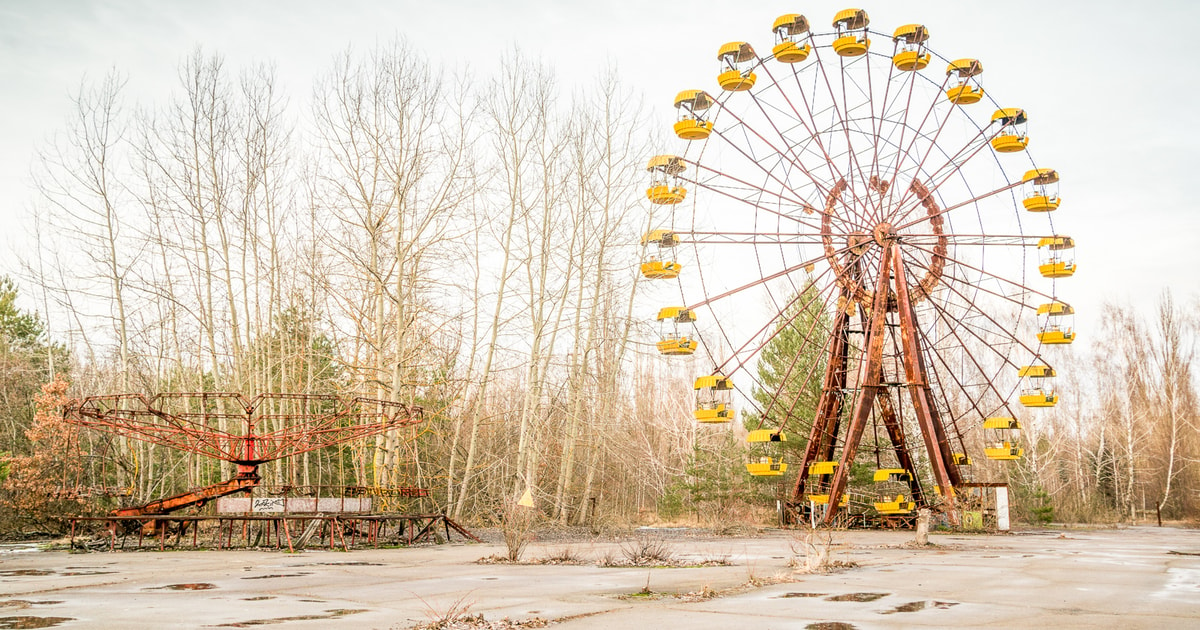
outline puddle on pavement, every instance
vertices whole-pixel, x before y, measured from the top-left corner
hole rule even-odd
[[[330,609],[321,614],[304,615],[287,617],[247,620],[247,621],[216,625],[207,627],[230,627],[239,628],[279,624],[293,621],[326,620],[369,611],[366,609]]]
[[[46,576],[53,575],[54,571],[50,570],[30,569],[22,569],[20,570],[10,570],[0,571],[0,577],[16,577],[39,576]]]
[[[915,601],[899,605],[892,609],[879,613],[882,614],[907,613],[916,612],[925,609],[927,604],[925,600]]]
[[[847,602],[845,601],[856,602],[871,602],[880,599],[889,595],[889,593],[851,593],[828,597],[826,601]]]
[[[0,630],[32,629],[49,628],[54,627],[66,622],[75,620],[74,618],[56,617],[16,616],[9,617],[0,617]]]
[[[807,598],[824,597],[827,593],[796,592],[789,592],[778,596],[781,598]]]
[[[309,575],[311,574],[308,572],[299,572],[301,573],[281,574],[273,574],[257,576],[249,576],[241,578],[245,580],[264,579],[298,577]]]
[[[216,585],[209,583],[184,583],[182,584],[175,584],[156,587],[150,587],[142,590],[165,590],[188,591],[194,591],[215,589]]]
[[[851,624],[843,622],[818,622],[805,625],[805,630],[856,630],[855,626]]]

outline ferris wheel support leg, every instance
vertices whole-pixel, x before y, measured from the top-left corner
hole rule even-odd
[[[909,473],[908,483],[913,500],[918,507],[926,507],[927,503],[920,486],[919,478],[904,438],[902,426],[897,417],[889,394],[885,392],[877,397],[881,417],[890,440],[892,442],[897,461],[901,467]]]
[[[810,466],[821,457],[829,459],[835,446],[839,419],[844,401],[847,361],[847,348],[849,344],[849,315],[843,307],[835,316],[822,385],[822,392],[806,446],[803,461],[792,492],[792,501],[797,504],[803,500]],[[840,293],[845,300],[849,300],[852,293],[844,287]]]
[[[845,492],[852,463],[880,387],[883,347],[886,336],[886,319],[892,246],[887,245],[880,262],[880,269],[871,312],[871,317],[866,339],[866,357],[860,364],[858,379],[860,394],[852,412],[839,463],[835,470],[829,493],[829,501],[824,521],[827,526],[834,522],[839,507],[841,496]]]
[[[961,482],[950,454],[949,443],[932,398],[926,370],[922,359],[919,338],[920,333],[912,304],[900,250],[896,249],[894,253],[895,280],[897,304],[899,314],[904,367],[915,414],[923,436],[934,477],[941,490],[947,517],[952,525],[958,526],[959,520],[955,505],[955,491]]]

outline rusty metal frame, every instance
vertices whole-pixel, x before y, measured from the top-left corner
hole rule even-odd
[[[963,480],[953,459],[949,440],[933,396],[923,353],[922,334],[918,323],[901,248],[893,240],[883,239],[876,286],[865,314],[863,351],[858,360],[856,385],[858,393],[849,416],[837,466],[831,475],[822,475],[816,485],[829,497],[822,523],[828,526],[836,521],[841,498],[846,491],[851,467],[872,411],[876,410],[882,420],[900,466],[909,473],[909,486],[914,502],[923,507],[931,505],[929,495],[922,490],[910,449],[886,386],[882,381],[885,340],[897,334],[889,331],[888,313],[895,313],[900,336],[899,357],[905,372],[905,384],[941,496],[940,508],[952,524],[957,525],[959,520],[955,507],[955,495]],[[802,502],[812,489],[808,487],[810,466],[820,458],[831,461],[837,450],[847,382],[850,317],[842,307],[834,320],[821,396],[792,496],[793,503]],[[856,295],[853,285],[843,285],[842,296]],[[848,263],[858,265],[862,261],[856,258]]]

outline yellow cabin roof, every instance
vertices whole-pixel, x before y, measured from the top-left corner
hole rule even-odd
[[[1037,312],[1040,315],[1046,314],[1053,315],[1072,315],[1075,313],[1074,309],[1070,305],[1060,302],[1055,301],[1050,303],[1042,304],[1038,307]]]
[[[979,60],[970,58],[963,58],[951,62],[947,67],[946,74],[958,73],[962,77],[971,77],[983,73],[983,67]]]
[[[885,481],[889,481],[893,475],[902,476],[906,479],[908,478],[908,472],[904,469],[877,469],[874,474],[873,480],[877,482]]]
[[[767,429],[751,430],[747,436],[746,441],[751,443],[766,442],[778,442],[787,441],[786,435],[781,432],[777,432]]]
[[[983,427],[985,429],[1007,429],[1020,430],[1021,428],[1019,423],[1015,418],[1009,417],[989,417],[991,418],[986,418]]]
[[[1018,377],[1047,378],[1051,378],[1056,376],[1054,369],[1046,365],[1033,365],[1029,366],[1024,366],[1019,369]]]
[[[1044,237],[1040,239],[1037,246],[1038,248],[1047,247],[1052,250],[1061,250],[1074,248],[1075,244],[1072,238],[1068,236],[1055,236],[1051,237]]]
[[[709,108],[713,103],[712,97],[702,90],[683,90],[675,97],[674,104],[677,108],[684,104],[688,104],[693,111],[699,111]]]
[[[690,323],[696,321],[696,317],[694,312],[683,307],[674,306],[676,307],[665,307],[660,310],[656,319],[659,321],[670,320],[675,320],[681,323]]]
[[[904,39],[907,44],[917,44],[927,41],[929,37],[929,33],[927,29],[924,25],[916,24],[910,24],[899,27],[894,31],[893,40],[897,40]]]
[[[1027,171],[1022,178],[1023,183],[1032,181],[1037,184],[1047,184],[1059,182],[1059,175],[1055,169],[1049,168],[1040,168]]]
[[[665,246],[674,246],[676,243],[676,234],[669,230],[664,230],[660,229],[651,231],[645,234],[641,238],[641,244],[659,244]]]
[[[694,389],[698,390],[705,388],[709,388],[717,390],[728,390],[733,389],[732,380],[720,374],[712,375],[699,377],[694,384]]]
[[[648,171],[658,169],[663,170],[669,174],[674,175],[682,172],[687,168],[681,157],[674,155],[658,155],[653,157],[648,161],[647,168]]]
[[[866,11],[855,8],[851,8],[840,11],[836,14],[832,24],[835,28],[839,23],[843,24],[845,28],[852,29],[865,28],[869,23],[869,17]]]
[[[1027,121],[1027,114],[1022,108],[1003,108],[995,111],[992,117],[992,121],[1013,119],[1015,123],[1020,124]]]
[[[773,24],[772,31],[776,32],[786,28],[786,35],[794,35],[809,31],[809,24],[806,17],[801,14],[786,14],[777,18]]]
[[[728,56],[731,56],[733,61],[741,62],[752,60],[755,56],[755,52],[750,44],[746,42],[730,42],[721,46],[718,52],[717,59],[720,60],[724,59]]]

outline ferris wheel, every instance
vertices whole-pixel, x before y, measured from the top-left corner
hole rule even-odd
[[[978,455],[1008,462],[1024,456],[1019,434],[1024,410],[1057,404],[1051,346],[1074,342],[1073,307],[1058,298],[1057,282],[1074,274],[1073,239],[1055,230],[1059,174],[1032,159],[1027,111],[984,90],[984,65],[978,59],[941,57],[929,47],[930,30],[912,23],[888,33],[870,30],[867,12],[849,8],[834,15],[831,28],[818,31],[803,14],[776,18],[770,48],[737,40],[717,48],[717,89],[684,89],[674,100],[680,154],[654,156],[647,164],[653,228],[643,236],[642,273],[655,289],[679,296],[659,310],[657,351],[666,356],[694,355],[712,364],[695,382],[697,422],[728,423],[735,419],[734,403],[746,405],[759,424],[747,437],[758,458],[745,465],[751,475],[781,476],[789,465],[765,450],[773,443],[808,436],[792,492],[793,501],[821,509],[828,524],[845,504],[849,470],[868,431],[876,435],[876,481],[889,491],[872,507],[881,514],[904,514],[925,506],[939,508],[956,524],[955,499]],[[756,360],[783,333],[792,336],[787,355],[773,366],[778,387],[759,382]],[[815,392],[806,405],[799,392]]]

